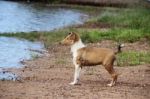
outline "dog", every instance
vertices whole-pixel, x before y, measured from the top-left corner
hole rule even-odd
[[[118,50],[119,51],[115,52],[112,49],[104,48],[89,47],[84,44],[78,34],[73,32],[71,32],[59,43],[65,45],[69,45],[71,46],[71,50],[73,57],[73,63],[75,66],[74,80],[69,84],[73,85],[77,84],[79,80],[80,70],[81,72],[82,67],[86,66],[103,65],[110,75],[111,75],[112,79],[111,83],[108,84],[108,86],[112,86],[115,85],[116,82],[118,77],[118,73],[114,70],[113,65],[114,62],[116,58],[115,55],[120,52],[121,52],[122,45],[120,44],[119,43]]]

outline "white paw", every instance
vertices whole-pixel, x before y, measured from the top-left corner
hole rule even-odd
[[[72,82],[68,84],[72,85],[76,85],[78,83],[76,82]]]
[[[107,86],[112,87],[114,85],[111,83],[109,84],[107,84]]]

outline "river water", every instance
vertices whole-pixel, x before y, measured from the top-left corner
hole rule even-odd
[[[1,47],[0,52],[0,68],[6,67],[4,68],[20,67],[21,65],[20,61],[29,60],[31,58],[37,56],[35,55],[39,53],[36,52],[31,51],[33,50],[42,50],[40,51],[44,50],[44,45],[42,43],[38,42],[32,42],[25,40],[20,40],[15,38],[1,37],[0,38],[0,49]]]
[[[71,9],[51,7],[46,6],[41,4],[36,3],[27,3],[4,1],[0,1],[0,33],[4,33],[21,32],[40,31],[49,31],[54,29],[59,28],[70,25],[79,24],[83,23],[83,15],[85,18],[85,14],[82,14],[80,11]]]
[[[57,7],[53,7],[47,6],[44,4],[33,3],[19,2],[4,1],[0,0],[0,33],[11,33],[22,32],[41,31],[48,31],[60,28],[67,26],[78,24],[82,24],[85,20],[88,16],[84,14],[79,11],[80,10],[70,9]],[[32,42],[25,40],[9,37],[11,38],[5,37],[0,37],[0,79],[3,79],[4,77],[9,78],[6,76],[10,74],[8,73],[2,73],[5,72],[1,70],[8,68],[16,68],[22,66],[21,62],[19,61],[31,59],[34,53],[35,56],[40,53],[35,53],[27,49],[38,50],[45,50],[43,44],[39,42]]]

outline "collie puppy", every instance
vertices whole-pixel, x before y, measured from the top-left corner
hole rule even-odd
[[[81,72],[82,67],[86,66],[103,65],[108,72],[111,76],[112,77],[112,81],[108,84],[108,86],[112,86],[115,85],[115,84],[117,80],[118,75],[114,69],[113,66],[113,64],[116,58],[115,59],[115,54],[119,52],[121,52],[121,47],[124,45],[119,45],[118,47],[118,51],[116,52],[115,53],[112,49],[104,48],[89,47],[83,44],[82,40],[81,39],[78,34],[71,32],[60,42],[60,43],[64,45],[69,45],[71,46],[71,50],[73,57],[73,63],[75,66],[74,80],[69,84],[73,85],[77,84],[79,80],[80,70]]]

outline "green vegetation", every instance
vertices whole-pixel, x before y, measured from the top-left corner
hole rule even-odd
[[[0,34],[0,36],[12,37],[16,37],[21,39],[24,38],[22,39],[27,39],[31,41],[42,41],[45,45],[45,47],[48,47],[50,44],[58,42],[63,39],[64,35],[69,32],[70,31],[68,31],[64,29],[63,30],[59,30],[48,32],[37,32],[23,33],[24,32],[16,33],[11,33],[13,34],[8,33]]]
[[[149,30],[150,24],[149,22],[150,18],[150,10],[145,8],[133,8],[131,9],[126,9],[116,10],[112,11],[114,10],[109,10],[109,9],[102,13],[102,15],[100,15],[97,19],[98,22],[102,22],[109,23],[115,26],[123,26],[127,28],[134,29],[148,30],[143,32],[150,32],[150,28]]]
[[[134,29],[145,28],[143,29],[150,27],[150,23],[148,22],[150,19],[150,11],[149,9],[141,8],[135,8],[133,9],[120,9],[122,10],[118,9],[120,10],[115,9],[113,10],[107,9],[104,11],[103,11],[101,15],[97,17],[96,21],[98,22],[102,22],[109,23],[116,26],[128,26],[126,27]]]
[[[112,28],[107,31],[103,31],[105,32],[99,30],[89,31],[83,38],[87,37],[88,39],[88,41],[92,41],[92,42],[103,39],[109,39],[118,41],[129,42],[134,42],[140,39],[141,38],[148,38],[146,39],[150,40],[150,20],[150,10],[145,8],[138,8],[126,9],[106,8],[101,14],[96,17],[89,20],[89,23],[104,23],[112,26]]]
[[[117,66],[132,66],[144,64],[149,64],[150,62],[150,52],[140,52],[130,51],[128,52],[123,52],[118,55],[117,60]]]
[[[82,33],[82,37],[83,41],[88,42],[95,42],[103,40],[114,40],[118,42],[134,42],[139,40],[143,38],[147,38],[148,40],[147,36],[148,38],[150,35],[149,33],[144,33],[140,30],[136,29],[132,29],[116,28],[112,28],[114,29],[110,29],[106,31],[102,31],[97,29],[88,30],[82,31],[85,33]]]

